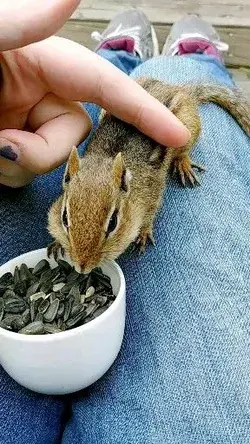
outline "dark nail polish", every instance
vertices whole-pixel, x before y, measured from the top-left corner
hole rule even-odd
[[[0,147],[0,156],[8,160],[14,161],[16,160],[18,156],[17,155],[13,150],[11,146],[2,146],[4,147]]]

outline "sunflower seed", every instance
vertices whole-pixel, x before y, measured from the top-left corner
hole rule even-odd
[[[69,292],[72,286],[72,284],[70,283],[66,283],[62,289],[60,290],[60,294],[61,293],[65,295],[67,295]]]
[[[36,321],[29,324],[25,327],[20,330],[19,329],[19,333],[24,334],[28,334],[26,335],[33,334],[43,334],[44,332],[44,325],[42,321]]]
[[[67,283],[71,283],[71,285],[76,282],[79,277],[80,276],[78,272],[75,272],[77,271],[73,269],[70,273],[67,278]]]
[[[11,325],[13,330],[17,332],[24,327],[25,327],[25,324],[22,318],[22,317],[23,316],[17,315],[12,321]]]
[[[24,323],[24,325],[26,325],[30,323],[31,322],[31,318],[30,309],[26,309],[22,314],[22,319]]]
[[[66,326],[65,323],[64,323],[62,318],[59,318],[57,324],[58,328],[62,331],[65,331],[66,330]]]
[[[14,298],[13,297],[15,298],[16,296],[15,292],[12,290],[7,289],[3,295],[3,299],[6,300],[10,298]]]
[[[84,304],[86,296],[87,295],[83,294],[81,295],[80,296],[80,303],[83,304]]]
[[[16,284],[12,283],[14,284],[9,284],[5,289],[5,290],[8,289],[14,291],[14,289]]]
[[[34,321],[38,312],[38,308],[40,304],[44,299],[42,297],[38,297],[40,298],[31,301],[30,306],[31,322],[35,322]]]
[[[43,314],[38,312],[37,313],[35,317],[34,321],[43,321]]]
[[[0,285],[8,286],[10,284],[14,283],[14,279],[12,273],[8,272],[6,273],[0,277]]]
[[[33,275],[40,275],[46,270],[50,269],[50,266],[48,261],[44,259],[42,260],[36,264],[33,270]]]
[[[42,314],[46,313],[45,312],[48,308],[50,304],[49,300],[47,299],[43,299],[40,303],[38,308],[38,312]]]
[[[66,295],[60,292],[58,292],[56,293],[57,297],[58,299],[59,297],[59,300],[63,302],[65,299]]]
[[[48,282],[45,282],[41,285],[40,290],[41,291],[47,294],[47,293],[52,291],[53,287],[53,283],[50,281],[46,281]]]
[[[62,331],[58,326],[47,323],[44,323],[44,327],[45,333],[53,334],[54,333],[60,333]]]
[[[29,299],[30,299],[31,303],[33,301],[36,301],[40,299],[40,298],[45,299],[46,295],[44,292],[37,292],[39,293],[35,293],[31,295]]]
[[[52,269],[51,276],[51,280],[53,283],[61,276],[61,272],[60,267],[55,267],[57,268]]]
[[[65,284],[62,282],[58,283],[53,285],[53,292],[57,292],[61,290],[64,286]]]
[[[95,294],[102,295],[106,293],[107,291],[102,285],[98,283],[95,288]]]
[[[84,318],[89,316],[93,314],[96,309],[98,308],[98,304],[95,303],[95,301],[92,301],[85,310],[84,313]]]
[[[9,298],[4,300],[4,309],[6,313],[12,313],[14,314],[21,313],[25,310],[26,306],[25,302],[24,300],[20,298],[15,296],[16,297],[9,297]]]
[[[4,285],[0,284],[0,297],[2,297],[6,290],[7,289],[9,288],[7,286],[3,284]]]
[[[33,277],[29,269],[26,264],[22,263],[24,264],[21,264],[19,271],[20,280],[23,281],[29,280],[28,281],[32,280],[32,276]]]
[[[57,312],[57,316],[58,318],[62,316],[64,312],[65,308],[65,307],[64,303],[60,301],[59,307]]]
[[[57,296],[55,292],[51,292],[49,298],[50,303],[52,303],[56,298],[57,300]]]
[[[16,265],[14,272],[14,282],[15,284],[19,282],[20,280],[20,276],[19,269]]]
[[[58,298],[54,300],[53,301],[50,305],[47,310],[44,314],[44,321],[47,322],[51,322],[55,319],[59,306],[59,304],[60,302]]]
[[[42,285],[48,281],[51,281],[52,279],[52,271],[53,270],[50,269],[46,270],[42,273],[40,277],[40,281],[41,285]]]
[[[29,297],[36,293],[39,288],[40,284],[39,282],[36,282],[34,283],[28,288],[26,293],[26,297]]]
[[[99,307],[103,307],[107,302],[108,299],[107,296],[98,296],[100,295],[96,296],[95,301],[99,306]]]
[[[18,281],[20,282],[17,282],[14,286],[14,291],[21,296],[25,296],[27,290],[26,287],[26,282]]]
[[[50,300],[50,296],[53,294],[51,293],[55,294],[52,292],[48,293],[47,293],[44,298],[45,300],[48,299]]]
[[[73,286],[70,291],[69,294],[69,296],[73,296],[74,300],[74,303],[79,304],[80,302],[80,294],[79,285],[73,285]]]
[[[62,273],[59,276],[54,279],[53,280],[53,285],[55,285],[61,283],[65,284],[66,282],[66,275]]]
[[[88,288],[85,295],[85,299],[86,301],[90,300],[95,293],[95,288],[92,286],[88,287]]]
[[[96,299],[96,295],[94,294],[90,296],[87,298],[86,297],[86,293],[85,295],[85,301],[84,302],[88,304],[94,300]]]
[[[28,268],[26,264],[22,264],[20,268],[16,267],[14,274],[6,273],[0,277],[0,318],[0,326],[9,330],[21,332],[28,330],[32,334],[52,333],[79,326],[89,322],[104,313],[112,304],[116,297],[112,291],[110,278],[104,274],[100,268],[95,269],[87,275],[80,274],[65,261],[59,260],[56,268],[51,268],[48,261],[42,260],[33,268]]]
[[[83,304],[76,304],[78,305],[74,305],[71,311],[71,312],[70,316],[72,317],[79,313],[84,311],[85,308]]]
[[[81,276],[81,279],[79,279],[79,289],[81,294],[84,294],[86,292],[88,277],[88,275],[85,275]]]
[[[70,296],[70,298],[69,296],[65,302],[65,309],[63,319],[64,323],[65,322],[67,321],[70,315],[74,300],[72,296]]]
[[[84,312],[81,312],[77,314],[73,317],[67,320],[66,324],[66,328],[68,329],[73,327],[74,326],[75,326],[81,321],[84,319]]]
[[[86,290],[90,287],[91,287],[93,283],[93,279],[92,274],[91,272],[87,277],[86,284]]]
[[[4,314],[4,301],[1,297],[0,302],[0,321],[2,321]]]
[[[71,265],[67,262],[63,260],[59,259],[58,262],[58,264],[61,269],[62,270],[67,274],[69,274],[70,273],[72,269]]]
[[[101,284],[105,289],[113,291],[112,290],[111,282],[110,278],[102,273],[98,272],[97,273],[95,269],[92,273],[93,277],[93,279],[98,281],[99,285]]]
[[[0,327],[7,330],[12,331],[12,323],[10,323],[4,319],[0,322]]]
[[[53,285],[57,280],[57,279],[61,277],[61,272],[59,267],[55,267],[57,268],[52,268],[54,269],[50,271],[50,273],[49,277],[45,278],[44,277],[44,282],[47,282],[47,280],[52,282]]]

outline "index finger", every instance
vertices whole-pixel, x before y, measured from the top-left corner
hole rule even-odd
[[[38,57],[39,71],[47,87],[57,95],[67,100],[88,101],[99,105],[118,118],[134,125],[141,131],[161,144],[166,146],[177,147],[184,146],[190,138],[190,134],[186,127],[161,103],[150,95],[133,80],[111,64],[86,48],[71,41],[57,37],[53,37],[34,46],[34,56]]]

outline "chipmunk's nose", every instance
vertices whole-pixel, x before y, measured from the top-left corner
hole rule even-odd
[[[84,273],[86,265],[86,264],[81,262],[80,267],[81,273]]]
[[[86,264],[88,263],[81,263],[80,267],[81,271],[81,273],[86,274],[88,274],[92,271],[92,267],[90,267]]]

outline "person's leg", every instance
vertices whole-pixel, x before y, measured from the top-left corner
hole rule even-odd
[[[50,205],[59,193],[60,187],[60,178],[62,171],[56,171],[48,175],[38,178],[28,188],[17,190],[9,190],[3,187],[0,188],[0,260],[1,264],[21,253],[47,245],[49,241],[49,236],[46,229],[47,221],[47,212]],[[33,393],[21,387],[10,378],[0,365],[0,444],[43,444],[59,444],[64,422],[65,408],[64,399],[44,396]]]
[[[156,248],[149,248],[143,256],[125,256],[119,261],[125,274],[127,285],[127,318],[125,338],[121,353],[113,366],[103,378],[93,386],[75,396],[72,408],[72,417],[65,430],[62,444],[78,444],[85,441],[94,444],[250,444],[250,356],[249,333],[250,306],[249,302],[250,278],[249,270],[250,248],[249,243],[250,221],[250,170],[250,141],[231,116],[214,104],[201,105],[202,134],[193,154],[193,159],[207,167],[207,172],[202,177],[202,186],[195,189],[184,189],[172,180],[169,185],[165,195],[164,203],[155,226]],[[206,82],[232,85],[230,77],[222,66],[210,57],[200,55],[193,57],[160,57],[149,61],[137,68],[133,76],[146,75],[175,83]]]
[[[51,240],[47,228],[47,213],[50,206],[61,192],[61,184],[64,166],[49,174],[36,178],[31,185],[23,189],[15,190],[0,187],[0,265],[14,257],[30,250],[47,246]],[[0,444],[50,444],[59,443],[64,425],[64,419],[67,412],[65,398],[60,398],[38,395],[23,388],[10,379],[0,366],[0,410],[1,414],[0,437]],[[100,45],[97,52],[108,59],[125,72],[129,73],[142,62],[142,56],[137,54],[140,49],[139,45],[132,45],[131,40],[126,44],[126,39],[120,40],[120,45],[105,54],[105,46]],[[89,104],[85,105],[93,121],[93,131],[98,124],[99,108]],[[139,25],[143,28],[144,41],[147,41],[148,26],[143,15],[141,13]],[[86,143],[83,143],[79,150],[84,151]],[[129,19],[134,20],[130,13]],[[151,51],[155,50],[153,43]]]

